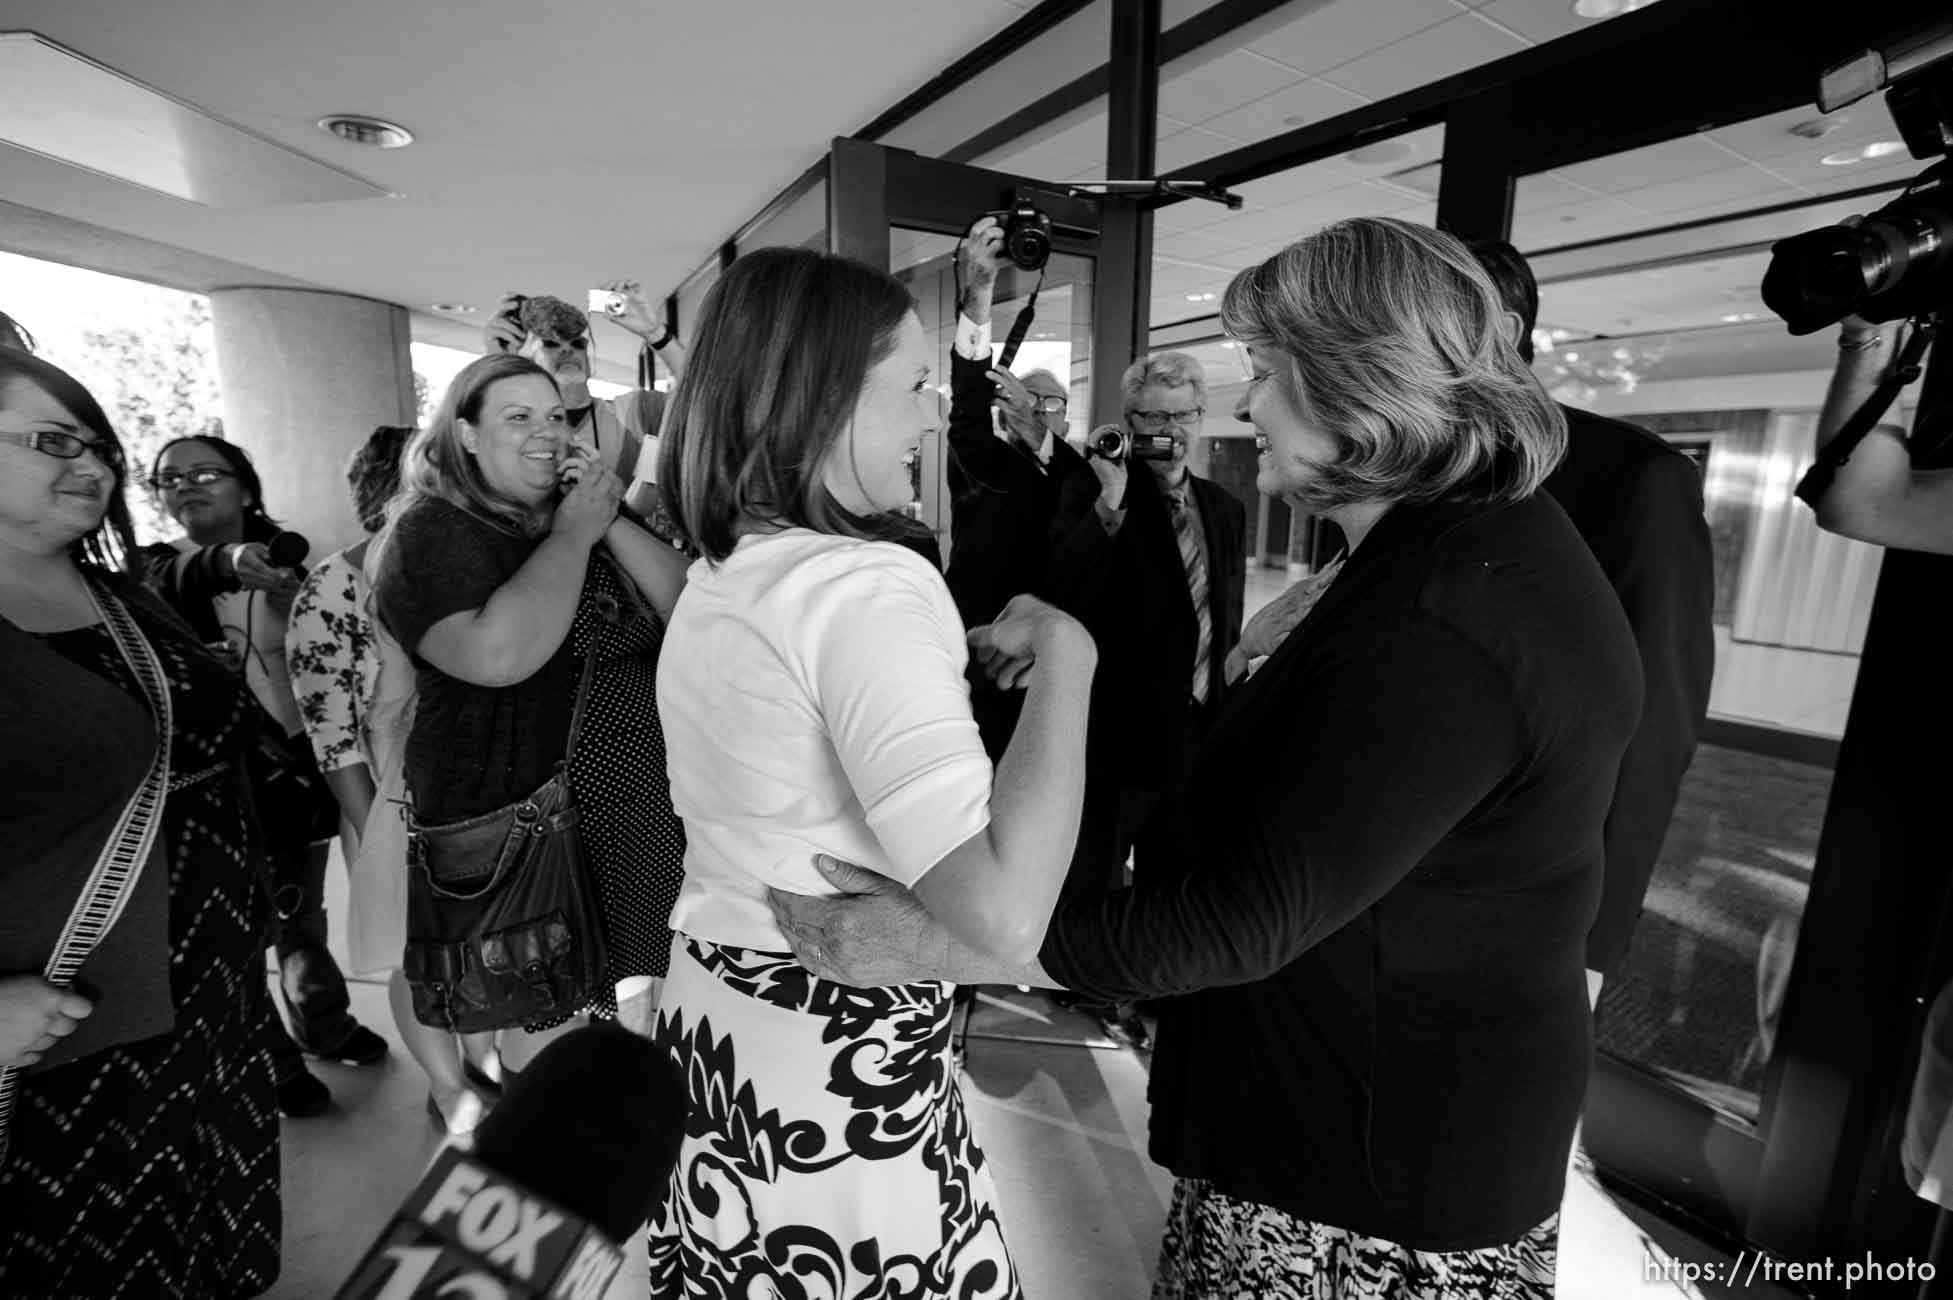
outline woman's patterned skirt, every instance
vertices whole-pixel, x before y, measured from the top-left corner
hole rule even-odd
[[[667,1196],[649,1227],[651,1294],[657,1300],[709,1300],[776,1296],[824,1300],[1020,1300],[1021,1293],[997,1217],[992,1176],[972,1135],[950,1058],[951,985],[933,982],[866,990],[819,979],[788,955],[725,947],[676,934],[655,1034],[687,1078],[690,1109],[686,1134]]]

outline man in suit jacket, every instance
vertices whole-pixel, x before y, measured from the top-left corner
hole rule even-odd
[[[1065,438],[1069,392],[1064,382],[1046,370],[1033,371],[1022,379],[991,364],[990,319],[995,281],[1003,258],[1001,232],[993,218],[984,218],[958,248],[961,291],[957,334],[951,356],[952,397],[948,427],[948,480],[951,493],[951,554],[945,579],[966,628],[993,622],[1011,597],[1028,592],[1075,612],[1055,588],[1074,594],[1083,584],[1053,573],[1054,550],[1065,544],[1064,532],[1098,524],[1076,513],[1060,526],[1058,516],[1063,485],[1076,477],[1086,491],[1095,492],[1097,481]],[[1022,693],[1001,691],[973,666],[972,707],[987,750],[994,762],[1006,748],[1022,705]],[[997,437],[992,420],[993,406],[1000,416],[1006,436]]]
[[[1219,486],[1190,472],[1187,465],[1205,413],[1205,374],[1199,360],[1171,351],[1141,358],[1122,377],[1125,433],[1172,439],[1171,457],[1139,461],[1089,456],[1090,480],[1075,475],[1062,486],[1058,519],[1064,540],[1053,550],[1056,593],[1096,636],[1101,656],[1094,686],[1086,804],[1078,853],[1066,889],[1074,895],[1121,886],[1125,859],[1161,792],[1178,782],[1225,687],[1224,662],[1240,636],[1245,586],[1246,518],[1244,505]],[[1069,527],[1074,518],[1097,527]]]
[[[1707,711],[1715,654],[1713,628],[1714,566],[1699,473],[1693,462],[1658,437],[1632,425],[1562,405],[1569,432],[1566,456],[1546,485],[1592,551],[1617,593],[1632,628],[1643,666],[1644,702],[1640,724],[1624,756],[1605,826],[1605,871],[1601,906],[1589,934],[1587,960],[1591,993],[1623,960]],[[1520,354],[1530,361],[1539,290],[1529,267],[1510,243],[1483,241],[1471,246],[1500,291]]]

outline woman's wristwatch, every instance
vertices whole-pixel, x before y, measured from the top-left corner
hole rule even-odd
[[[663,324],[663,333],[655,339],[647,338],[643,339],[646,346],[654,351],[660,350],[675,340],[675,333],[667,319]]]

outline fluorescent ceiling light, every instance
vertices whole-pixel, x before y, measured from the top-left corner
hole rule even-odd
[[[202,205],[227,208],[385,197],[384,189],[162,93],[31,32],[0,32],[0,142],[117,180]]]

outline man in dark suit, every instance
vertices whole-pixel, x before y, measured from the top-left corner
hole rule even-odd
[[[945,579],[966,628],[994,622],[1009,599],[1026,592],[1070,609],[1054,590],[1053,551],[1065,543],[1065,531],[1098,525],[1076,513],[1060,526],[1058,518],[1062,486],[1075,477],[1091,492],[1097,484],[1080,455],[1065,441],[1069,392],[1064,382],[1046,370],[1033,371],[1022,379],[992,364],[989,342],[992,295],[1002,256],[1002,234],[993,218],[978,222],[957,250],[961,289],[957,334],[951,356],[952,398],[948,426],[948,480],[951,493],[951,553]],[[1004,753],[1021,707],[1022,693],[1000,691],[980,671],[972,669],[972,705],[986,749],[994,761]],[[999,438],[992,422],[993,406],[1006,434]],[[1080,582],[1063,582],[1066,592],[1076,592]]]
[[[1054,551],[1055,594],[1092,631],[1100,647],[1088,751],[1088,792],[1078,854],[1067,884],[1068,894],[1089,893],[1121,886],[1126,857],[1161,793],[1179,781],[1225,686],[1224,662],[1239,638],[1244,604],[1246,508],[1228,492],[1187,468],[1205,413],[1205,374],[1200,362],[1184,353],[1166,352],[1137,360],[1123,375],[1124,432],[1135,437],[1170,437],[1171,458],[1139,460],[1089,456],[1090,479],[1075,475],[1063,485],[1058,516],[1065,540]],[[1093,521],[1096,528],[1063,527],[1071,518]]]
[[[1601,908],[1589,933],[1587,961],[1591,994],[1625,957],[1679,792],[1706,716],[1715,655],[1713,628],[1714,566],[1699,473],[1694,463],[1663,440],[1635,426],[1562,405],[1569,431],[1566,457],[1545,484],[1587,543],[1615,589],[1633,630],[1644,672],[1644,703],[1640,725],[1623,758],[1605,828],[1605,870]],[[1538,310],[1538,287],[1526,260],[1508,243],[1481,240],[1471,246],[1501,294],[1516,345],[1528,362],[1533,358],[1532,333]]]

